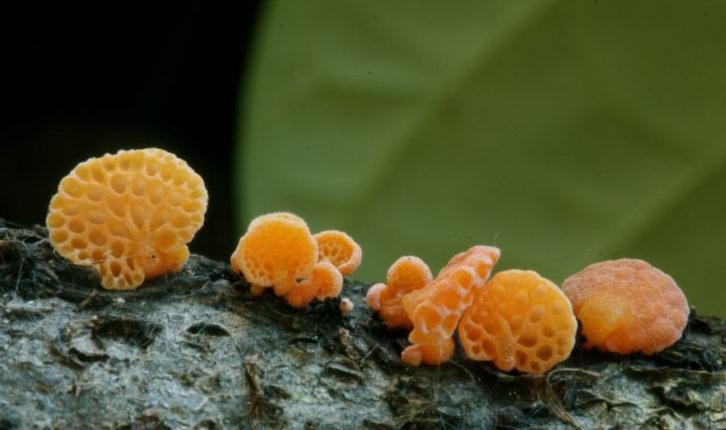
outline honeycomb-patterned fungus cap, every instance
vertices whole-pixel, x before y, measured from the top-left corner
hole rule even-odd
[[[341,274],[345,276],[352,274],[360,265],[362,260],[362,251],[360,246],[347,234],[341,231],[333,230],[327,230],[313,235],[318,245],[319,261],[328,261],[338,268]]]
[[[307,225],[303,219],[293,214],[285,212],[277,212],[259,216],[251,221],[247,231],[241,238],[237,247],[231,257],[231,265],[234,270],[243,274],[246,280],[252,285],[253,293],[259,294],[262,288],[274,287],[275,295],[283,296],[297,287],[297,280],[306,278],[311,275],[318,260],[318,247]]]
[[[450,259],[446,266],[443,267],[437,276],[438,277],[446,276],[447,272],[462,266],[472,267],[477,273],[475,289],[483,287],[486,282],[493,267],[497,262],[500,257],[501,253],[500,249],[495,247],[482,245],[476,245],[463,252],[457,254]]]
[[[401,302],[414,327],[409,336],[409,341],[413,344],[404,349],[401,356],[403,362],[412,366],[441,364],[450,358],[454,350],[453,334],[464,311],[472,304],[474,291],[482,289],[493,267],[500,257],[500,251],[497,247],[475,246],[464,252],[454,256],[434,280],[424,288],[413,291],[402,298]]]
[[[508,270],[497,274],[480,290],[475,293],[474,302],[464,313],[458,327],[459,339],[468,358],[479,361],[491,361],[500,370],[509,371],[515,368],[522,372],[536,374],[544,373],[569,356],[574,345],[577,326],[570,302],[564,294],[556,285],[532,271]]]
[[[644,261],[636,259],[619,259],[592,264],[564,281],[563,290],[572,303],[576,314],[583,328],[583,333],[587,340],[586,347],[623,354],[634,352],[641,352],[649,355],[662,350],[674,344],[680,338],[688,320],[689,308],[685,295],[670,276]]]
[[[99,270],[103,287],[107,289],[127,290],[137,288],[144,280],[180,270],[188,259],[189,253],[187,246],[203,223],[208,201],[208,195],[202,179],[184,161],[161,149],[150,148],[138,150],[123,150],[113,155],[107,154],[99,158],[92,158],[78,165],[61,181],[57,192],[51,200],[46,222],[49,232],[50,242],[59,254],[76,264],[93,266]]]
[[[404,328],[409,329],[413,328],[413,324],[404,309],[401,300],[403,296],[415,290],[423,288],[433,280],[433,276],[429,267],[423,260],[414,256],[404,256],[396,260],[387,271],[386,283],[379,283],[374,285],[368,290],[366,298],[369,307],[378,313],[388,328]]]

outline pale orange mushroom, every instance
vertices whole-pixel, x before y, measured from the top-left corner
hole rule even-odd
[[[61,181],[57,192],[51,200],[46,223],[51,244],[59,254],[76,264],[94,266],[101,273],[101,283],[104,288],[122,290],[135,289],[146,279],[181,270],[190,255],[187,246],[203,223],[208,201],[208,195],[202,179],[184,161],[161,149],[150,148],[138,150],[123,150],[113,155],[107,154],[99,158],[92,158],[79,164]]]
[[[451,271],[463,266],[471,267],[477,274],[475,281],[475,288],[482,288],[486,282],[493,267],[497,262],[502,252],[496,247],[481,245],[476,245],[463,252],[457,254],[450,259],[446,266],[443,267],[437,276],[438,277],[446,276],[447,272]]]
[[[532,271],[508,270],[497,274],[480,290],[475,293],[473,303],[464,313],[458,326],[459,338],[468,358],[479,361],[491,361],[499,370],[508,371],[516,369],[522,372],[536,374],[544,373],[569,356],[574,345],[577,325],[570,303],[565,295],[556,285]]]
[[[454,343],[452,337],[461,314],[471,301],[471,293],[474,287],[476,275],[473,269],[469,267],[460,267],[448,272],[446,276],[438,277],[424,289],[418,290],[403,297],[402,303],[407,314],[413,322],[414,327],[407,339],[413,344],[404,349],[401,354],[402,361],[410,366],[429,365],[437,365],[449,360],[454,350]]]
[[[312,274],[318,258],[318,250],[317,245],[307,225],[303,219],[291,213],[279,212],[260,216],[251,221],[247,231],[241,238],[236,249],[231,257],[231,267],[236,271],[243,274],[245,278],[252,286],[252,294],[257,295],[261,294],[263,288],[273,287],[277,296],[284,296],[297,287],[297,281],[308,277]]]
[[[401,303],[402,297],[411,292],[423,288],[432,281],[432,274],[427,264],[419,258],[414,256],[404,256],[395,261],[388,270],[385,284],[381,283],[372,286],[368,291],[366,299],[369,307],[373,310],[378,312],[388,328],[404,328],[411,329],[413,325]]]
[[[379,312],[381,308],[381,295],[383,291],[387,288],[387,285],[383,283],[378,283],[371,286],[367,292],[366,297],[366,302],[369,308],[376,312]]]
[[[644,261],[635,259],[619,259],[592,264],[564,281],[563,290],[572,303],[576,314],[582,325],[583,333],[587,340],[585,347],[623,354],[639,352],[649,355],[660,351],[672,345],[681,337],[689,316],[689,307],[685,295],[670,276]]]
[[[360,246],[347,234],[341,231],[333,230],[328,230],[313,235],[318,245],[319,261],[328,261],[338,268],[342,275],[346,276],[351,274],[360,266],[362,259],[362,251]]]
[[[338,297],[342,289],[343,278],[339,270],[333,265],[327,261],[323,261],[316,264],[311,275],[302,281],[293,289],[288,292],[285,296],[286,301],[293,307],[297,308],[301,308],[306,306],[314,300],[324,301],[329,298]]]
[[[400,301],[408,317],[413,323],[414,328],[409,335],[409,341],[413,344],[404,349],[401,356],[403,362],[412,366],[441,364],[450,358],[454,350],[453,334],[463,313],[472,304],[474,291],[483,287],[493,267],[500,257],[500,251],[497,247],[475,246],[453,257],[435,279],[425,287],[406,294]]]

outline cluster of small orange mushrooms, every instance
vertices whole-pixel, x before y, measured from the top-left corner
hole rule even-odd
[[[478,245],[454,256],[434,277],[427,263],[415,256],[400,257],[388,270],[385,283],[374,284],[367,293],[366,302],[389,329],[408,330],[411,344],[401,352],[401,360],[410,366],[438,365],[449,360],[455,351],[455,332],[468,359],[492,362],[499,370],[542,374],[567,358],[574,347],[578,319],[586,342],[583,347],[623,354],[635,352],[654,354],[674,344],[681,336],[690,312],[685,296],[670,276],[639,259],[621,259],[592,264],[566,280],[561,288],[533,271],[506,270],[489,277],[501,254],[497,247]],[[51,201],[47,221],[50,242],[57,252],[71,262],[97,268],[103,288],[114,290],[136,289],[146,280],[181,270],[190,255],[187,245],[202,226],[209,198],[203,180],[184,161],[161,149],[152,149],[124,150],[80,163],[63,179]],[[287,212],[276,212],[253,219],[231,257],[231,267],[251,285],[251,294],[258,297],[268,288],[295,308],[340,296],[344,277],[353,273],[362,262],[362,248],[346,233],[332,229],[312,234],[303,218]],[[345,297],[339,304],[344,315],[352,310],[352,301]]]

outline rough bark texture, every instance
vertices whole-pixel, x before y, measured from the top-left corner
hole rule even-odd
[[[726,375],[724,371],[726,325],[723,321],[693,315],[682,341],[656,356],[621,357],[576,349],[571,358],[544,377],[502,374],[488,365],[468,361],[459,353],[448,364],[434,368],[408,368],[400,364],[398,354],[406,342],[404,333],[388,333],[362,302],[367,284],[348,280],[343,293],[357,304],[352,316],[341,316],[336,301],[316,304],[303,311],[294,310],[272,295],[252,299],[247,286],[232,273],[226,264],[193,255],[182,273],[155,280],[132,292],[103,291],[93,271],[68,264],[50,249],[43,228],[15,229],[0,220],[0,429],[51,428],[71,429],[264,428],[386,429],[409,428],[726,428]]]

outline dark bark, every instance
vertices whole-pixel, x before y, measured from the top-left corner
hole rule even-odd
[[[51,250],[43,228],[13,229],[0,220],[0,429],[51,428],[73,429],[260,428],[556,428],[726,428],[726,374],[724,370],[726,324],[721,320],[693,315],[681,342],[657,355],[623,357],[575,349],[571,357],[544,377],[504,374],[485,364],[468,361],[458,351],[454,359],[440,367],[408,368],[400,364],[398,354],[407,341],[404,333],[388,333],[363,303],[367,284],[347,280],[343,293],[357,304],[351,316],[342,317],[336,300],[317,304],[298,312],[271,294],[252,299],[246,286],[225,264],[194,255],[181,273],[154,280],[133,292],[103,291],[93,271],[69,264]]]

